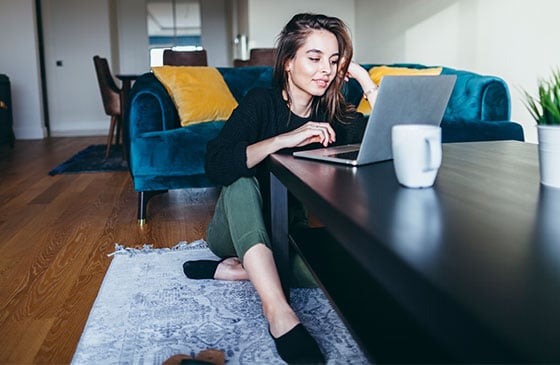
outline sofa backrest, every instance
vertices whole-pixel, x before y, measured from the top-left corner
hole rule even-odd
[[[457,80],[449,102],[443,117],[443,121],[448,122],[479,121],[497,121],[510,119],[510,94],[506,83],[500,77],[480,75],[472,72],[443,67],[442,74],[457,74]],[[271,87],[273,68],[268,66],[250,66],[248,67],[217,67],[218,71],[222,74],[225,81],[236,100],[240,102],[250,89],[257,87]],[[133,88],[131,98],[141,97],[140,93],[155,96],[159,101],[162,109],[155,111],[163,117],[164,129],[172,129],[178,126],[178,116],[173,104],[165,89],[150,72],[138,79]],[[352,79],[344,87],[343,92],[347,100],[356,106],[362,98],[362,91],[358,83]],[[416,64],[392,64],[386,66],[416,68],[441,67]],[[362,64],[367,70],[377,65],[371,64]],[[151,126],[145,125],[146,130],[150,130]]]
[[[258,87],[270,87],[272,82],[272,74],[273,68],[268,66],[248,66],[246,67],[218,67],[217,69],[222,75],[225,81],[236,100],[240,102],[247,93],[252,89]]]
[[[502,79],[494,76],[486,76],[467,71],[454,69],[446,67],[442,67],[442,74],[457,74],[457,80],[444,115],[443,120],[450,122],[473,120],[510,120],[510,97],[507,85]],[[222,74],[233,95],[239,102],[248,91],[255,87],[267,87],[271,85],[272,75],[272,67],[255,67],[235,68],[226,67],[218,69]],[[343,92],[347,100],[357,106],[363,95],[360,86],[354,79],[345,85]],[[429,66],[417,64],[393,64],[387,66],[421,69],[441,66]],[[377,65],[371,64],[362,65],[368,70]]]
[[[420,69],[442,67],[442,74],[452,74],[457,75],[457,80],[442,120],[449,122],[482,120],[485,121],[510,120],[510,96],[507,84],[500,77],[482,75],[468,71],[455,69],[442,66],[430,66],[418,64],[401,64],[385,65],[392,67],[402,67]],[[354,103],[361,98],[361,89],[358,83],[353,80],[347,84],[349,89],[346,92],[348,101]],[[382,65],[374,64],[363,64],[362,66],[369,70],[373,67]]]

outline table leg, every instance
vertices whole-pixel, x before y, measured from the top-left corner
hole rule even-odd
[[[286,297],[289,301],[289,285],[291,272],[290,268],[289,255],[288,216],[288,193],[286,187],[271,172],[270,177],[270,221],[271,241],[274,257]]]

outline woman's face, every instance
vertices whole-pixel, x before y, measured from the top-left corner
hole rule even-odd
[[[294,58],[288,61],[285,66],[288,73],[288,82],[289,88],[292,98],[310,98],[313,96],[320,96],[324,94],[337,73],[339,58],[338,42],[334,34],[325,30],[313,30],[307,37],[303,46],[298,49]]]

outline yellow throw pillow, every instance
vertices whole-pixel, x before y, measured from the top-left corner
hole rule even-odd
[[[439,67],[435,68],[417,69],[402,67],[380,66],[375,66],[377,67],[372,67],[369,71],[370,76],[374,83],[379,86],[380,83],[383,76],[390,75],[406,76],[407,75],[440,75],[443,68]],[[369,103],[363,96],[357,108],[357,110],[365,115],[370,114],[371,110]]]
[[[157,78],[166,88],[177,108],[182,127],[192,124],[209,121],[220,120],[227,120],[238,104],[228,87],[219,71],[213,67],[189,66],[163,66],[151,68]]]

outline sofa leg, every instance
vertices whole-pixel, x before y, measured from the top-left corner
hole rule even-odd
[[[167,192],[167,190],[163,190],[159,191],[151,191],[139,192],[138,199],[138,225],[142,226],[146,224],[146,217],[147,205],[150,199],[156,195],[161,194]]]

